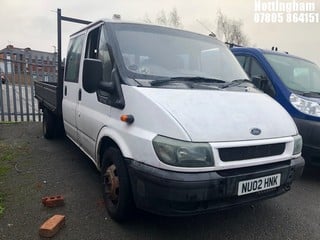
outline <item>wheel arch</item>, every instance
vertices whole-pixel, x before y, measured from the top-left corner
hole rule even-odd
[[[114,147],[120,150],[121,153],[123,157],[127,158],[131,158],[132,156],[130,149],[123,137],[118,133],[108,128],[103,128],[100,132],[98,138],[96,149],[96,158],[98,169],[101,170],[102,162],[102,157],[104,150],[108,148],[109,147]]]

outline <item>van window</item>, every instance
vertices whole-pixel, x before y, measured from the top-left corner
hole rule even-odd
[[[108,47],[107,32],[103,25],[92,30],[88,35],[87,43],[86,48],[86,58],[97,59],[101,60],[102,64],[102,81],[111,81],[111,74],[113,67],[111,58]],[[106,104],[110,105],[111,102],[116,100],[119,96],[115,93],[111,93],[100,89],[97,90],[98,101]]]
[[[86,58],[96,59],[100,59],[102,61],[103,71],[103,81],[110,81],[111,77],[111,72],[112,68],[110,55],[108,49],[106,34],[104,30],[106,29],[99,27],[90,32],[88,35],[86,50]]]
[[[259,64],[254,58],[251,58],[251,65],[249,75],[250,78],[255,77],[261,77],[265,79],[267,79],[267,75],[260,65]]]
[[[251,60],[250,69],[248,72],[250,74],[248,74],[251,80],[252,79],[255,77],[257,77],[261,79],[266,81],[264,85],[263,83],[259,88],[267,94],[272,97],[275,97],[276,93],[273,85],[271,80],[268,77],[268,76],[262,67],[257,60],[253,57],[248,57],[248,60]]]
[[[188,77],[198,77],[214,79],[219,79],[228,82],[238,79],[246,79],[247,77],[243,70],[227,47],[212,37],[205,36],[188,32],[180,31],[174,29],[136,24],[114,24],[116,36],[119,43],[119,49],[128,75],[142,84],[163,78]],[[216,84],[213,80],[212,84]]]
[[[97,28],[93,30],[88,34],[88,37],[86,47],[86,52],[85,56],[86,58],[97,59],[98,53],[98,46],[99,38],[100,28]]]
[[[244,68],[245,64],[246,56],[236,56],[237,59],[241,66]]]
[[[102,62],[103,66],[103,81],[111,81],[111,78],[112,64],[108,48],[108,46],[105,29],[101,29],[101,33],[99,41],[98,56],[98,60],[99,58]]]
[[[67,56],[66,65],[65,81],[72,82],[78,82],[79,71],[81,56],[84,40],[84,35],[81,35],[70,40],[69,48]]]
[[[306,60],[290,56],[286,56],[274,54],[265,54],[266,59],[270,64],[281,80],[288,88],[301,92],[315,92],[320,93],[320,68],[315,64]]]
[[[242,55],[235,55],[236,58],[245,71],[248,75],[249,77],[250,75],[250,57]]]

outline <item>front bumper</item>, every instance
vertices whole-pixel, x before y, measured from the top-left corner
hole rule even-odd
[[[137,207],[141,209],[161,215],[174,216],[190,215],[219,210],[245,204],[279,195],[289,190],[293,180],[301,176],[304,166],[304,159],[300,157],[288,161],[259,166],[213,172],[193,173],[182,173],[163,170],[148,166],[133,160],[127,160],[129,173],[134,199]],[[243,180],[252,179],[275,174],[281,173],[281,185],[276,188],[242,196],[237,196],[238,186],[238,182]]]
[[[299,132],[303,139],[303,148],[302,153],[308,163],[309,162],[315,165],[320,165],[320,122],[301,119],[294,118],[294,120],[298,128]]]

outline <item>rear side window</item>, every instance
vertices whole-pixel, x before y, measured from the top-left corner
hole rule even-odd
[[[83,48],[84,39],[84,35],[81,35],[70,40],[69,48],[67,56],[66,67],[65,81],[72,82],[78,82],[79,69],[81,57],[81,53]]]

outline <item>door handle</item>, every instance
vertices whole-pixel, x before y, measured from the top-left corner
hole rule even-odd
[[[82,97],[82,93],[81,89],[79,89],[78,94],[78,99],[80,102]]]
[[[64,91],[64,95],[67,96],[67,86],[65,86]]]

